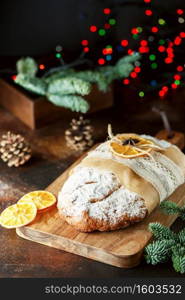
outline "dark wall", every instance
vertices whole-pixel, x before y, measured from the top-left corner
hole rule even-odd
[[[101,12],[106,1],[84,0],[31,0],[27,1],[23,0],[0,0],[0,34],[1,38],[0,43],[0,55],[21,55],[23,54],[38,55],[44,54],[53,50],[57,44],[62,44],[67,49],[71,51],[79,50],[80,42],[83,38],[91,37],[90,33],[88,29],[88,24],[97,24],[100,22]]]
[[[89,25],[101,25],[103,16],[102,11],[104,7],[113,7],[114,12],[117,16],[117,23],[113,35],[113,39],[118,40],[125,36],[127,37],[130,28],[139,25],[145,25],[146,19],[143,14],[143,0],[65,0],[0,0],[0,55],[4,55],[8,56],[15,55],[42,55],[52,52],[57,44],[63,45],[64,49],[71,52],[80,52],[80,41],[85,38],[90,39],[95,46],[99,35],[92,35],[89,31]],[[176,8],[185,6],[185,0],[152,0],[152,4],[159,10],[161,5],[167,9],[165,10],[172,13],[172,19]]]

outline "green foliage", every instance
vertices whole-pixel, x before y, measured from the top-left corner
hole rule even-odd
[[[85,113],[88,111],[89,107],[89,106],[88,102],[83,99],[82,97],[74,95],[55,94],[49,94],[48,92],[47,97],[54,105],[60,106],[71,109],[73,111]]]
[[[133,66],[134,62],[139,59],[139,55],[130,55],[121,59],[113,66],[107,66],[93,70],[76,71],[67,65],[56,68],[41,78],[36,76],[38,68],[36,62],[30,57],[20,59],[17,63],[17,70],[18,74],[15,82],[24,88],[34,93],[41,95],[45,95],[47,99],[56,105],[71,109],[73,111],[85,113],[89,110],[89,103],[82,97],[90,93],[92,84],[97,84],[100,91],[105,92],[107,91],[110,84],[113,80],[127,77],[134,67]]]
[[[179,213],[179,217],[184,221],[185,221],[185,206],[183,206],[180,211]]]
[[[176,272],[181,272],[179,273],[184,274],[185,272],[185,247],[184,247],[180,245],[176,245],[175,247],[172,247],[172,260],[173,266]]]
[[[47,92],[50,94],[57,94],[59,93],[64,95],[69,94],[79,94],[83,96],[89,94],[91,89],[91,85],[87,82],[78,78],[72,77],[68,77],[66,78],[62,78],[53,80],[48,84],[48,88]]]
[[[138,54],[132,54],[134,55],[129,55],[122,58],[118,60],[118,62],[113,66],[107,66],[99,68],[98,71],[102,74],[105,79],[106,85],[107,88],[111,82],[117,79],[128,77],[130,73],[133,69],[133,64],[136,60],[140,59],[140,55]]]
[[[47,85],[42,79],[35,77],[31,77],[26,74],[21,74],[21,73],[17,75],[15,81],[16,83],[28,90],[39,95],[45,95],[47,90]]]
[[[75,71],[75,69],[74,71],[71,67],[71,69],[61,70],[57,72],[55,72],[52,74],[48,76],[43,76],[44,79],[46,83],[49,83],[53,81],[54,80],[68,77],[69,76],[73,76]]]
[[[158,240],[148,245],[145,249],[145,258],[148,264],[150,263],[153,265],[155,265],[159,263],[166,262],[169,258],[172,252],[172,247],[175,243],[175,241],[173,240]]]
[[[83,99],[82,97],[77,95],[78,94],[83,96],[89,94],[91,89],[91,85],[87,82],[83,80],[77,78],[71,77],[64,78],[56,79],[48,83],[48,87],[46,96],[52,103],[58,106],[60,106],[71,109],[73,111],[85,113],[89,110],[89,106],[88,102]]]
[[[150,223],[149,225],[149,229],[153,234],[156,239],[161,240],[168,240],[172,239],[173,240],[177,240],[177,235],[168,228],[159,223]]]
[[[105,92],[107,91],[109,83],[107,79],[104,74],[99,71],[95,71],[88,70],[84,71],[77,72],[73,75],[77,78],[78,78],[82,79],[90,83],[94,83],[97,84],[100,91]]]
[[[162,208],[163,213],[167,214],[168,215],[174,214],[178,214],[181,219],[185,221],[185,206],[181,207],[179,207],[176,203],[169,201],[163,201],[160,205],[161,210]]]
[[[178,235],[179,242],[184,245],[185,245],[185,228],[179,232]]]
[[[185,247],[180,244],[175,244],[175,240],[158,240],[148,245],[145,249],[145,258],[147,263],[150,264],[155,265],[159,263],[163,263],[168,261],[171,258],[175,271],[180,273],[183,274],[185,273]]]
[[[37,64],[34,59],[30,58],[31,57],[25,57],[27,58],[23,58],[19,60],[18,60],[16,65],[18,74],[23,74],[27,75],[31,77],[34,77],[36,74],[38,69]]]
[[[133,69],[133,63],[140,58],[140,55],[138,54],[134,54],[132,55],[126,56],[122,58],[116,63],[115,68],[115,72],[119,78],[128,77],[130,73]]]
[[[174,233],[173,231],[159,223],[149,223],[149,230],[153,233],[155,240],[145,248],[145,256],[146,262],[155,265],[169,260],[170,259],[172,260],[173,266],[176,272],[185,273],[185,228],[178,233]],[[184,207],[180,207],[176,204],[172,202],[168,201],[164,201],[160,206],[163,212],[167,214],[179,214],[180,218],[184,219]]]

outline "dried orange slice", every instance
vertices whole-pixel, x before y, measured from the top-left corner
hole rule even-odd
[[[19,203],[12,205],[8,207],[1,213],[0,218],[0,225],[4,227],[9,229],[14,228],[21,227],[27,225],[32,222],[35,218],[37,213],[37,210],[36,205],[32,202],[29,202],[25,203]]]
[[[56,197],[51,193],[47,191],[46,191],[38,190],[40,191],[36,191],[30,192],[24,195],[18,202],[19,203],[23,203],[32,201],[36,206],[39,213],[40,212],[44,210],[48,209],[54,205],[56,204]]]
[[[120,134],[115,136],[118,141],[114,140],[110,141],[110,145],[111,151],[115,154],[124,158],[134,158],[139,156],[143,156],[150,152],[152,149],[153,148],[149,146],[154,143],[153,142],[147,139],[141,138],[140,136],[133,134]],[[142,149],[145,151],[140,151],[136,148]],[[142,148],[141,146],[143,145],[148,145],[144,147]]]

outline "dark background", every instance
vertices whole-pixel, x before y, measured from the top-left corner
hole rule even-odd
[[[81,51],[81,45],[80,43],[82,39],[89,39],[95,46],[99,38],[97,34],[93,35],[89,30],[89,26],[94,24],[98,26],[102,24],[103,12],[103,8],[108,7],[112,8],[117,20],[111,39],[117,43],[124,37],[129,38],[129,29],[135,26],[146,26],[148,21],[143,12],[143,7],[147,5],[141,0],[54,0],[0,0],[0,55],[7,56],[16,56],[25,55],[40,56],[54,51],[57,44],[61,44],[66,52],[69,52],[74,54]],[[165,18],[168,12],[173,24],[173,19],[176,9],[185,7],[185,0],[168,0],[162,1],[156,0],[152,0],[152,8],[160,11],[165,9]]]
[[[57,44],[61,44],[66,55],[75,56],[81,52],[81,39],[88,39],[94,45],[96,53],[101,38],[89,32],[89,25],[102,26],[102,10],[106,7],[112,8],[118,24],[114,27],[110,42],[117,44],[121,39],[130,37],[129,30],[135,26],[147,26],[150,19],[145,18],[143,12],[144,0],[113,0],[109,1],[87,0],[31,0],[27,1],[19,0],[0,0],[0,67],[14,66],[18,57],[28,55],[38,57],[46,56],[54,52]],[[175,273],[170,263],[155,266],[147,265],[144,261],[139,268],[127,270],[116,268],[48,247],[17,238],[14,231],[1,230],[0,235],[0,277],[92,277],[102,278],[135,277],[180,277],[180,273]],[[1,160],[0,164],[1,208],[14,203],[26,192],[40,188],[45,188],[71,164],[78,157],[63,146],[64,140],[64,131],[69,125],[61,120],[56,124],[34,131],[30,130],[12,115],[0,108],[0,129],[1,135],[8,130],[19,132],[25,136],[33,146],[36,154],[31,163],[24,168],[9,170]],[[154,135],[162,128],[162,123],[158,115],[152,112],[150,107],[154,101],[160,100],[151,93],[148,98],[140,100],[134,98],[133,94],[129,94],[125,86],[115,87],[115,103],[118,98],[120,107],[116,106],[108,111],[91,117],[95,130],[98,139],[102,141],[105,136],[108,122],[112,124],[115,132],[129,132],[146,133]],[[172,129],[185,133],[185,122],[184,118],[185,106],[185,97],[184,90],[179,89],[168,96],[168,101],[166,109],[172,125]],[[166,29],[172,30],[171,35],[177,29],[173,24],[176,9],[185,7],[185,0],[152,0],[152,7],[160,12],[160,16],[168,17],[170,26]],[[172,227],[177,231],[184,225],[178,219]],[[180,55],[184,58],[184,52]]]
[[[105,44],[104,40],[96,33],[94,34],[89,31],[89,25],[95,25],[101,28],[105,22],[105,16],[103,13],[103,8],[107,7],[111,8],[113,17],[115,17],[117,24],[113,26],[107,42],[110,42],[113,47],[118,45],[123,38],[129,40],[129,44],[134,50],[134,45],[139,43],[131,37],[130,30],[134,27],[141,26],[145,29],[155,23],[155,20],[145,16],[144,11],[148,5],[142,0],[37,0],[0,0],[0,75],[5,74],[5,71],[16,72],[16,61],[23,56],[31,56],[35,57],[38,63],[45,63],[48,68],[60,64],[55,57],[55,49],[58,44],[62,45],[63,49],[62,54],[65,62],[70,62],[77,58],[82,51],[81,40],[88,39],[92,49],[88,57],[95,65],[102,49]],[[166,109],[172,122],[175,121],[177,129],[179,120],[184,120],[184,91],[182,97],[176,96],[176,91],[171,91],[163,102],[159,101],[158,90],[151,91],[150,82],[152,78],[159,79],[161,83],[167,79],[160,78],[166,72],[174,72],[174,64],[164,65],[162,59],[158,61],[159,66],[157,70],[152,71],[149,67],[148,59],[143,54],[142,63],[142,72],[138,81],[134,79],[128,87],[119,82],[115,90],[115,102],[122,102],[124,107],[132,116],[138,114],[138,105],[143,112],[148,112],[153,104],[151,99],[154,95],[155,100],[163,104],[167,105]],[[180,8],[185,9],[185,0],[151,0],[151,7],[156,17],[163,17],[167,22],[168,26],[165,26],[163,39],[165,35],[172,38],[181,31],[185,31],[185,22],[180,31],[178,27],[176,9]],[[175,55],[176,59],[176,63],[181,65],[184,61],[185,48],[183,43],[178,49],[179,53]],[[125,52],[117,53],[115,50],[112,64],[121,56],[128,54]],[[137,92],[142,89],[146,91],[145,98],[140,99]],[[121,95],[129,94],[126,97]],[[154,44],[154,49],[158,48]],[[142,38],[149,38],[144,36]]]

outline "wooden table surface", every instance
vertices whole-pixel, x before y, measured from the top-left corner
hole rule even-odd
[[[14,230],[7,230],[0,227],[0,278],[9,277],[74,277],[89,278],[144,277],[177,277],[182,275],[175,273],[169,263],[154,266],[148,265],[144,262],[139,266],[133,269],[121,269],[104,264],[72,254],[22,239],[17,236]],[[64,138],[64,131],[69,124],[63,124],[62,120],[49,126],[35,131],[31,131],[19,121],[7,112],[0,108],[0,135],[8,130],[21,133],[30,141],[33,149],[33,156],[29,163],[19,168],[9,168],[0,160],[0,212],[9,205],[15,203],[23,194],[32,190],[40,189],[44,189],[70,165],[81,155],[67,148]],[[95,130],[95,135],[96,141],[103,141],[106,136],[107,123],[111,122],[113,126],[114,132],[124,131],[151,134],[155,134],[161,127],[160,120],[151,121],[151,119],[147,121],[140,117],[136,120],[125,115],[122,110],[113,108],[97,114],[91,117]],[[182,228],[182,222],[178,219],[172,227],[176,230]],[[184,125],[179,125],[181,132]]]

